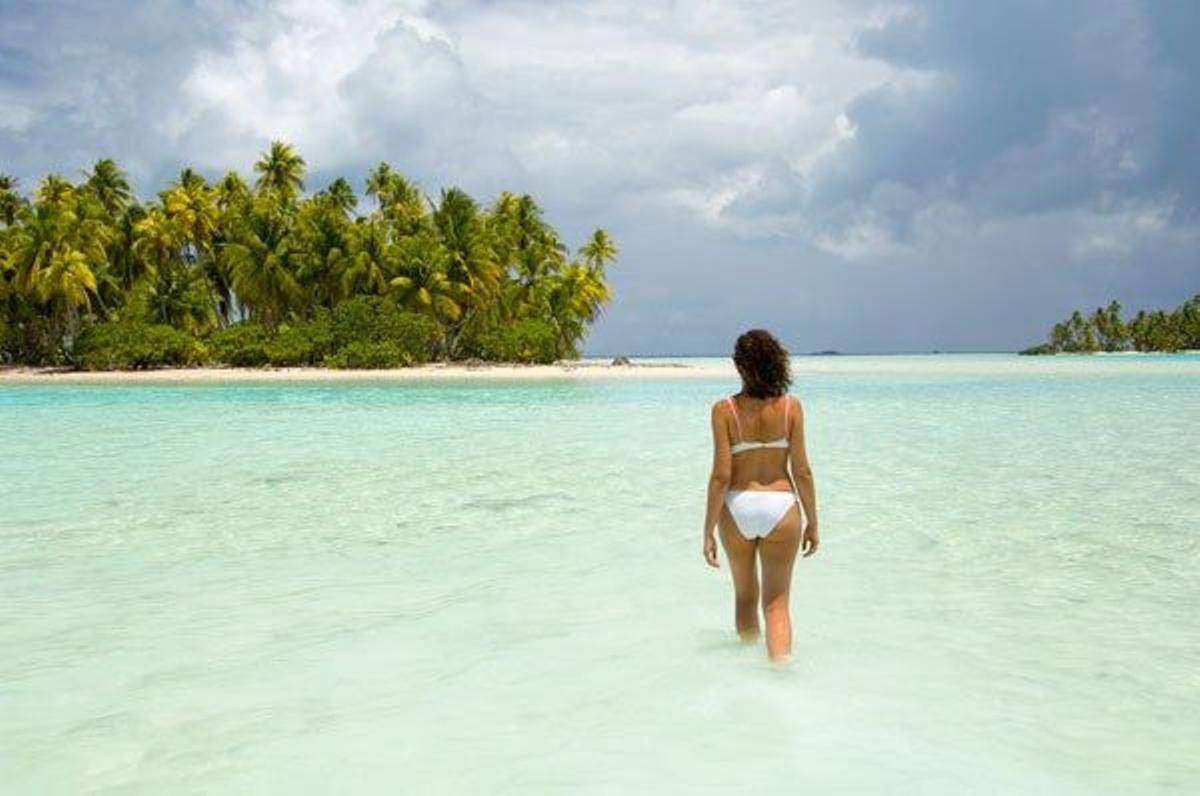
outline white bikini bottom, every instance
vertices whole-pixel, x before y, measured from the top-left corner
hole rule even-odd
[[[794,491],[788,490],[726,490],[724,501],[732,516],[741,535],[749,540],[769,535],[793,504],[798,506],[801,517],[801,530],[807,526],[807,519],[803,507]]]

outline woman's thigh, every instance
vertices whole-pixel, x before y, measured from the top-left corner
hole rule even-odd
[[[718,520],[719,535],[728,560],[736,591],[739,595],[752,597],[757,596],[758,590],[756,551],[757,545],[755,540],[746,539],[739,531],[727,507],[723,505]]]
[[[770,533],[760,539],[757,552],[762,561],[762,589],[765,600],[789,592],[793,567],[802,537],[802,516],[798,505],[793,505]]]

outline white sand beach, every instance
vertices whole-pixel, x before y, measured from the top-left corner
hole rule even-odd
[[[732,360],[726,357],[632,357],[629,364],[614,365],[609,357],[590,357],[542,365],[529,365],[480,362],[434,363],[408,368],[364,370],[311,367],[219,367],[171,368],[128,371],[81,371],[64,368],[0,366],[0,384],[239,383],[268,382],[382,382],[554,380],[737,379]],[[1060,354],[1048,356],[1021,356],[1014,354],[979,354],[797,355],[792,357],[792,374],[797,381],[810,377],[857,374],[864,375],[892,374],[966,376],[1000,373],[1116,375],[1126,373],[1134,361],[1140,372],[1173,372],[1200,368],[1194,351],[1177,354],[1144,354],[1137,356],[1086,354]]]
[[[629,364],[614,365],[609,358],[568,361],[541,365],[485,363],[434,363],[409,368],[352,370],[312,367],[247,368],[223,367],[173,368],[130,371],[82,371],[57,368],[9,367],[0,368],[0,383],[170,383],[237,382],[370,381],[424,381],[474,379],[488,380],[581,378],[686,378],[734,376],[735,371],[731,362],[704,359],[691,363],[684,361],[633,361]]]

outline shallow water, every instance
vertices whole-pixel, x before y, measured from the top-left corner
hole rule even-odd
[[[1183,792],[1200,790],[1200,625],[1200,357],[797,357],[795,391],[805,402],[824,548],[797,567],[793,597],[796,657],[787,667],[769,667],[763,648],[735,642],[728,571],[706,569],[700,554],[710,401],[735,389],[730,379],[222,385],[0,385],[0,782],[5,793],[320,792],[718,792],[740,785],[748,792]]]

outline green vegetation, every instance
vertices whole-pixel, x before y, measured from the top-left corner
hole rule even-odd
[[[76,363],[82,368],[88,370],[134,369],[193,365],[204,360],[204,347],[188,334],[167,325],[127,321],[123,322],[101,322],[90,325],[82,332],[75,346]]]
[[[45,176],[31,198],[19,194],[15,180],[0,174],[0,362],[99,369],[170,367],[202,364],[391,367],[469,358],[531,363],[575,357],[589,327],[612,297],[605,269],[619,254],[609,233],[598,228],[573,257],[531,196],[504,192],[485,208],[459,188],[444,189],[435,202],[384,162],[366,176],[366,194],[376,200],[370,213],[357,213],[358,197],[344,178],[309,196],[304,195],[305,162],[289,144],[274,141],[254,167],[257,177],[252,187],[233,170],[213,184],[189,168],[147,204],[137,201],[122,170],[110,159],[99,160],[76,184],[55,173]]]
[[[474,342],[472,352],[481,359],[524,362],[546,363],[555,361],[559,343],[553,325],[541,318],[528,318],[510,327],[489,331],[479,336]]]
[[[1168,352],[1189,349],[1200,349],[1200,294],[1196,294],[1173,311],[1156,310],[1149,313],[1140,310],[1129,322],[1121,319],[1121,305],[1114,300],[1105,308],[1098,308],[1088,318],[1076,309],[1067,321],[1055,324],[1047,342],[1022,350],[1021,354],[1084,353],[1102,351],[1151,351]]]

